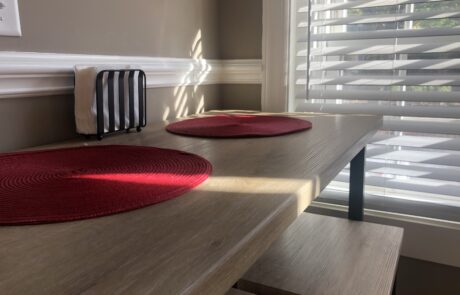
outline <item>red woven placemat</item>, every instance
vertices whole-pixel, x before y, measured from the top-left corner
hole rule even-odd
[[[297,132],[304,130],[310,129],[312,126],[311,122],[304,120],[291,117],[277,116],[253,115],[218,115],[189,119],[169,124],[165,129],[172,133],[189,136],[199,137],[222,138],[260,137],[276,136],[286,134]]]
[[[199,156],[179,151],[149,147],[111,145],[30,152],[13,153],[0,155],[0,224],[4,225],[46,223],[90,218],[122,212],[143,207],[178,197],[207,179],[212,169],[211,164]]]

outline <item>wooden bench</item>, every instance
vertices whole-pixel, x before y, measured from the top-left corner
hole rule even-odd
[[[395,227],[305,213],[304,212],[288,229],[250,269],[237,284],[240,289],[261,295],[266,294],[307,294],[311,295],[320,294],[343,294],[358,295],[391,294],[403,236],[403,229]]]
[[[251,293],[250,293],[240,290],[233,288],[229,290],[225,295],[255,295]]]

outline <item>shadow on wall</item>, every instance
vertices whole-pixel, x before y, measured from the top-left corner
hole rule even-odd
[[[168,102],[164,106],[164,111],[160,118],[163,120],[171,120],[176,118],[183,117],[193,114],[197,114],[202,113],[206,110],[219,107],[216,101],[212,102],[213,98],[217,100],[217,92],[213,95],[209,93],[209,99],[207,96],[208,92],[212,92],[211,88],[215,88],[218,86],[210,86],[206,87],[208,91],[201,89],[201,87],[212,68],[203,57],[202,31],[199,29],[196,34],[190,50],[190,56],[194,62],[190,67],[187,73],[182,77],[180,85],[174,88],[173,94],[174,102],[172,105]]]
[[[74,98],[70,95],[39,97],[29,97],[9,99],[1,99],[0,104],[0,152],[4,152],[57,142],[76,137],[74,118]],[[219,85],[203,85],[203,84],[212,67],[203,59],[202,40],[202,33],[199,29],[191,46],[190,55],[193,59],[194,63],[182,78],[182,82],[176,87],[171,87],[148,89],[148,125],[163,120],[170,120],[192,114],[201,113],[207,110],[221,108],[219,97]]]
[[[55,95],[57,96],[13,98],[0,99],[0,152],[5,152],[50,143],[55,141],[69,139],[76,136],[75,132],[74,115],[74,98],[70,95]]]
[[[157,88],[148,90],[148,124],[154,124],[160,121],[167,120],[173,120],[177,118],[189,115],[201,113],[204,111],[221,108],[221,103],[219,97],[219,85],[202,85],[198,87],[192,86],[180,86],[173,88]]]

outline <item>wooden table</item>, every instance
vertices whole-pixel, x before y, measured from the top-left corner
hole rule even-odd
[[[181,197],[151,207],[106,217],[81,221],[46,225],[0,227],[0,294],[224,294],[271,244],[284,231],[346,164],[358,154],[381,125],[381,117],[362,115],[349,115],[291,114],[313,121],[313,130],[279,137],[251,139],[229,139],[217,140],[185,137],[169,134],[159,125],[152,125],[139,134],[135,133],[105,138],[102,142],[77,140],[45,147],[50,148],[87,145],[116,144],[143,145],[178,149],[198,154],[208,159],[213,165],[213,174],[205,183]]]
[[[308,213],[303,213],[290,226],[251,267],[237,284],[239,288],[257,294],[322,295],[388,295],[392,294],[403,237],[403,229],[391,226],[366,222],[350,221],[346,219]]]

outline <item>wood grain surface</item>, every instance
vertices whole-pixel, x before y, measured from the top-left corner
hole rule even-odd
[[[332,179],[365,145],[381,125],[381,117],[362,115],[291,114],[314,122],[312,130],[278,137],[243,139],[209,139],[185,137],[167,133],[162,124],[151,125],[141,132],[108,137],[100,142],[80,139],[39,148],[56,148],[74,146],[117,144],[139,145],[178,149],[204,156],[213,164],[213,175],[203,184],[179,198],[153,206],[121,214],[82,221],[45,225],[0,227],[0,291],[2,295],[17,294],[225,294],[231,287],[269,246],[297,217]]]
[[[295,221],[269,249],[250,269],[238,284],[240,288],[262,295],[276,294],[281,295],[317,295],[321,294],[336,295],[387,295],[391,294],[403,236],[403,229],[391,226],[370,223],[313,214],[304,213]]]
[[[225,295],[253,295],[255,294],[251,293],[240,290],[233,288],[229,290]]]

